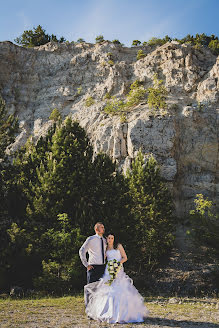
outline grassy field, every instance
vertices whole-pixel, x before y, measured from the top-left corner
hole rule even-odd
[[[13,300],[9,298],[4,299],[0,299],[0,327],[3,328],[9,327],[14,328],[50,328],[57,327],[61,328],[78,327],[84,328],[87,327],[132,327],[136,326],[141,327],[179,327],[181,328],[185,327],[195,328],[193,327],[206,328],[219,328],[219,299],[197,299],[177,298],[173,299],[163,298],[145,298],[145,304],[150,311],[149,317],[141,324],[109,325],[88,320],[84,311],[84,303],[83,294],[75,296],[70,296],[55,298],[25,299]]]

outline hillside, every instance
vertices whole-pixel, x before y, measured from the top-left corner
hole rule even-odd
[[[195,48],[188,44],[180,44],[174,40],[158,47],[147,46],[127,48],[107,41],[95,44],[87,43],[71,44],[50,42],[45,45],[33,48],[22,48],[8,41],[0,42],[0,91],[5,101],[9,112],[18,115],[21,131],[11,149],[12,151],[24,144],[31,134],[36,140],[46,132],[51,123],[49,116],[54,108],[59,109],[63,118],[69,115],[78,120],[87,131],[96,152],[103,151],[113,157],[125,171],[141,146],[144,153],[153,153],[155,157],[161,166],[161,172],[173,193],[177,217],[185,216],[192,207],[194,198],[197,193],[202,193],[219,206],[219,153],[218,141],[219,131],[218,127],[219,119],[219,58],[212,54],[208,48]],[[155,112],[149,108],[146,100],[134,108],[129,114],[126,122],[122,122],[118,116],[109,116],[103,110],[106,103],[104,96],[108,93],[121,99],[128,93],[131,83],[137,80],[142,81],[145,88],[151,87],[154,73],[158,73],[158,77],[163,80],[169,93],[167,101],[168,107],[166,111],[159,110]],[[88,107],[84,104],[90,95],[95,100],[94,104]],[[137,52],[141,48],[146,56],[140,60],[136,60]],[[114,61],[109,63],[109,57]]]

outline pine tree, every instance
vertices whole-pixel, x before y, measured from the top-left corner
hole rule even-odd
[[[82,268],[78,254],[78,250],[80,247],[84,238],[81,234],[80,228],[72,228],[71,220],[66,213],[57,214],[57,227],[48,229],[42,234],[40,241],[40,247],[44,249],[44,254],[42,257],[42,272],[40,272],[39,276],[34,278],[34,286],[42,290],[51,291],[58,293],[62,293],[79,287],[79,285],[83,283],[83,274],[84,268]],[[46,244],[50,247],[45,248]]]
[[[87,205],[83,201],[84,195],[87,191],[87,186],[86,182],[89,176],[92,159],[92,149],[85,132],[78,124],[69,119],[62,123],[55,123],[50,129],[45,137],[41,137],[35,145],[30,138],[25,146],[17,152],[14,164],[16,175],[18,197],[22,195],[23,206],[19,213],[17,222],[13,222],[7,234],[10,238],[10,242],[6,253],[8,261],[8,277],[15,282],[18,277],[20,283],[27,284],[29,288],[33,282],[34,275],[37,281],[36,286],[43,285],[47,278],[49,283],[51,276],[46,274],[46,270],[52,265],[60,267],[68,275],[65,278],[69,281],[74,277],[81,278],[81,269],[78,260],[78,251],[74,250],[78,247],[78,241],[73,237],[77,235],[76,230],[83,226],[82,218],[84,209]],[[72,252],[72,257],[63,262],[63,259],[54,254],[55,251],[54,246],[55,240],[63,235],[64,241],[67,236],[60,227],[59,216],[60,213],[65,213],[68,217],[68,228],[72,232],[71,245],[68,252]],[[64,285],[61,278],[59,286],[61,289]],[[42,278],[42,285],[37,278],[38,276]],[[42,273],[42,265],[44,265]]]
[[[130,206],[130,211],[133,217],[133,221],[130,226],[130,230],[132,235],[132,246],[131,248],[133,265],[135,262],[139,269],[147,267],[148,269],[153,267],[158,262],[160,257],[170,248],[173,241],[174,219],[172,214],[173,206],[170,194],[163,180],[160,175],[160,169],[154,157],[150,156],[144,164],[144,156],[140,150],[132,165],[132,169],[127,171],[127,179],[129,186],[131,199]]]
[[[99,35],[95,38],[96,42],[96,43],[100,43],[104,41],[104,39],[103,35]]]
[[[91,206],[90,211],[90,217],[93,217],[93,223],[98,220],[103,222],[107,231],[113,231],[122,242],[125,243],[127,234],[127,227],[129,220],[129,210],[127,205],[129,202],[128,186],[123,174],[119,172],[116,164],[107,154],[99,153],[94,160],[92,167],[93,167],[89,182],[89,188],[90,192],[88,195]]]
[[[133,40],[132,45],[133,46],[139,46],[141,43],[141,41],[137,40]]]
[[[60,43],[66,41],[64,37],[62,37],[58,40],[56,36],[52,34],[53,35],[48,35],[42,27],[41,25],[37,25],[39,26],[33,28],[33,30],[25,30],[21,36],[16,38],[14,41],[19,44],[25,47],[31,47],[43,45],[51,41],[54,41]]]
[[[108,231],[113,229],[124,241],[127,230],[127,222],[129,217],[128,208],[128,187],[122,174],[117,171],[116,165],[107,155],[98,154],[93,161],[93,150],[85,131],[78,123],[68,118],[61,124],[54,124],[45,137],[40,138],[35,146],[30,139],[25,147],[18,152],[15,162],[15,166],[17,174],[18,187],[25,196],[25,212],[20,215],[20,222],[16,231],[11,227],[10,235],[13,236],[18,231],[17,242],[23,245],[16,254],[17,259],[24,256],[25,270],[33,277],[33,273],[27,264],[30,259],[29,254],[31,254],[32,266],[36,273],[35,283],[38,287],[46,286],[47,279],[49,288],[57,283],[61,288],[66,285],[63,279],[71,280],[73,276],[77,277],[80,272],[78,261],[78,252],[76,240],[71,239],[69,251],[72,255],[63,261],[63,256],[58,249],[56,255],[55,243],[69,237],[69,233],[80,229],[80,235],[86,235],[93,234],[93,226],[98,221],[103,221]],[[65,213],[67,219],[68,232],[66,235],[60,227],[60,223],[58,218],[60,213]],[[11,241],[11,258],[13,258],[13,251],[16,242]],[[22,239],[19,232],[25,230],[26,240]],[[65,276],[62,280],[59,275],[60,271]],[[26,254],[26,249],[30,250],[30,253]],[[71,272],[70,276],[66,272]]]
[[[38,221],[38,226],[44,228],[56,225],[56,215],[63,212],[67,213],[72,220],[72,226],[80,226],[83,233],[93,233],[93,224],[102,217],[105,223],[111,225],[111,228],[115,227],[118,220],[122,221],[127,214],[125,207],[125,190],[127,193],[127,188],[122,174],[118,172],[116,165],[106,154],[98,154],[93,161],[93,150],[84,130],[80,127],[78,123],[67,119],[64,125],[57,126],[53,126],[46,138],[40,138],[35,147],[30,140],[26,145],[25,148],[19,151],[15,163],[18,174],[18,183],[21,189],[26,194],[26,199],[25,203],[28,217],[28,226],[32,220],[34,226]]]
[[[204,198],[203,194],[196,194],[196,199],[194,199],[195,209],[190,211],[189,215],[190,223],[190,230],[187,231],[197,248],[198,247],[204,247],[207,257],[215,260],[216,258],[219,265],[219,216],[216,212],[216,207],[215,209],[211,201],[208,200],[208,197]]]
[[[18,132],[18,119],[13,115],[8,115],[5,105],[5,102],[0,95],[0,238],[1,242],[0,247],[0,278],[1,276],[0,284],[0,288],[3,288],[4,279],[7,280],[7,272],[5,262],[6,249],[8,244],[8,240],[6,231],[10,224],[11,218],[11,214],[13,207],[13,181],[12,176],[13,168],[10,162],[6,149],[14,142],[16,133]]]
[[[68,118],[62,125],[55,125],[46,138],[42,138],[38,141],[36,146],[32,145],[30,152],[26,146],[26,152],[18,157],[16,162],[17,168],[20,173],[19,183],[26,193],[27,201],[27,215],[29,219],[34,225],[37,221],[40,228],[50,227],[56,223],[56,217],[58,213],[65,212],[72,218],[74,224],[79,221],[77,216],[81,216],[82,207],[81,203],[86,187],[86,182],[88,178],[92,159],[92,149],[85,132],[77,123]],[[25,158],[27,159],[25,164],[23,164]]]

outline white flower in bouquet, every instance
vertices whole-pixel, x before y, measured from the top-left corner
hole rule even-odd
[[[108,271],[110,276],[110,280],[107,281],[106,284],[111,285],[114,280],[116,277],[121,268],[120,262],[119,262],[115,259],[113,260],[108,261],[107,266],[108,264]]]

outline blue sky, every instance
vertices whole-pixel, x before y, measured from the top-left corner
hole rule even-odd
[[[152,37],[157,37],[161,38],[167,35],[173,38],[182,38],[188,34],[204,33],[208,35],[214,34],[219,36],[219,0],[9,0],[1,1],[0,12],[0,41],[8,40],[14,42],[14,39],[22,34],[24,30],[28,30],[40,25],[45,29],[47,34],[54,34],[59,38],[63,36],[70,41],[77,41],[81,36],[85,41],[94,43],[97,35],[103,35],[105,39],[111,40],[118,39],[127,46],[131,46],[133,40],[147,41]]]

